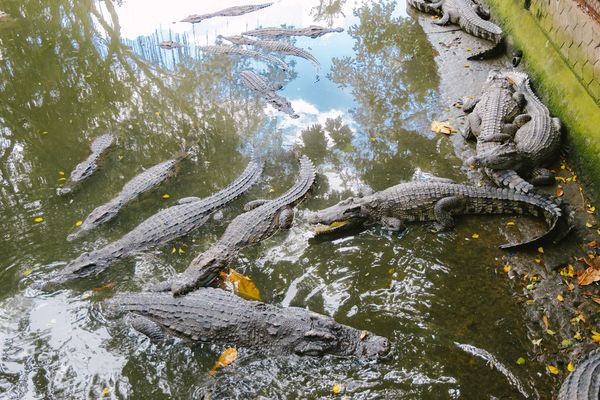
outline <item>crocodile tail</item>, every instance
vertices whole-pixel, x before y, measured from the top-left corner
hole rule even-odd
[[[499,40],[495,45],[490,48],[474,54],[466,58],[469,60],[482,60],[494,57],[502,53],[505,49],[505,44],[503,40]]]
[[[535,189],[533,185],[518,175],[517,171],[511,170],[494,170],[486,167],[485,171],[489,178],[497,185],[503,187],[508,187],[517,191],[525,193],[530,193]]]
[[[555,242],[561,240],[570,230],[570,224],[563,208],[550,199],[538,194],[532,195],[519,194],[514,198],[521,203],[525,203],[524,211],[535,216],[539,215],[541,211],[549,228],[545,234],[532,240],[515,244],[504,244],[499,247],[503,249],[515,249],[540,245],[550,239],[553,239]]]
[[[439,3],[429,3],[424,0],[407,0],[407,3],[414,8],[415,8],[420,11],[430,14],[434,14],[438,15],[441,14],[441,9],[440,11]]]

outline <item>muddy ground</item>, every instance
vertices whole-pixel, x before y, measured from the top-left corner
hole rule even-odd
[[[584,263],[600,253],[595,243],[600,243],[600,228],[595,207],[586,196],[586,188],[581,186],[577,176],[579,171],[571,170],[569,150],[565,148],[562,155],[552,166],[557,175],[556,185],[539,190],[551,196],[560,195],[560,200],[566,203],[573,212],[573,229],[566,239],[557,244],[550,243],[539,249],[509,254],[498,260],[497,279],[511,279],[514,290],[514,301],[522,305],[527,321],[527,329],[533,351],[544,364],[558,368],[558,375],[546,370],[552,378],[556,391],[569,370],[569,363],[576,364],[585,352],[600,345],[592,340],[592,330],[600,332],[600,287],[599,282],[584,286],[578,285],[577,276],[588,266]],[[460,106],[460,100],[478,95],[491,69],[512,69],[511,61],[512,57],[506,54],[487,61],[468,61],[467,56],[488,47],[489,43],[464,33],[452,25],[442,27],[432,24],[432,17],[414,10],[409,10],[411,16],[417,20],[426,33],[436,52],[440,81],[439,113],[433,117],[438,121],[447,121],[458,131],[464,126],[464,114]],[[466,142],[459,133],[454,133],[448,138],[453,143],[457,156],[464,161],[474,154],[474,143]],[[479,171],[464,166],[464,170],[470,181],[478,185],[490,184]],[[526,53],[518,69],[526,72]],[[567,129],[563,129],[563,134],[568,135]]]

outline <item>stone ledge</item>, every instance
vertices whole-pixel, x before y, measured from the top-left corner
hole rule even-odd
[[[487,0],[493,12],[493,16],[498,20],[506,32],[512,36],[515,44],[524,54],[523,61],[532,78],[538,93],[546,101],[551,113],[562,120],[567,144],[570,148],[579,175],[586,183],[591,196],[596,201],[600,201],[600,108],[572,71],[535,20],[531,13],[524,9],[520,0]]]

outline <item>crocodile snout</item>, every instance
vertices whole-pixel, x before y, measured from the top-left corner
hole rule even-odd
[[[380,359],[385,358],[390,355],[391,347],[389,340],[384,337],[373,335],[369,335],[364,339],[362,340],[357,349],[357,354],[358,356],[370,359]]]

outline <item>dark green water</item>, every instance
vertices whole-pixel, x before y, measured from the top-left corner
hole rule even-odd
[[[429,123],[437,108],[439,78],[433,50],[418,24],[406,14],[404,2],[380,1],[364,2],[283,0],[271,7],[242,17],[212,19],[195,26],[171,23],[186,16],[240,3],[226,2],[123,0],[119,2],[82,0],[16,1],[0,0],[0,9],[12,15],[0,25],[0,398],[17,399],[91,398],[197,398],[208,388],[216,388],[217,398],[330,398],[333,383],[342,385],[344,395],[358,399],[474,399],[547,397],[551,389],[542,375],[545,367],[529,361],[524,367],[514,364],[517,357],[533,358],[521,307],[512,296],[511,282],[500,271],[506,254],[496,249],[505,239],[503,218],[465,218],[454,231],[435,236],[426,226],[411,226],[401,237],[376,229],[333,241],[309,243],[310,233],[301,218],[303,209],[318,209],[369,186],[377,190],[411,178],[417,169],[465,182],[466,176],[448,138],[428,132]],[[252,277],[266,302],[304,307],[330,315],[344,323],[388,337],[395,345],[394,359],[377,365],[336,358],[275,357],[250,349],[240,349],[240,359],[212,378],[207,374],[223,348],[174,342],[153,344],[118,321],[105,321],[99,301],[120,291],[136,290],[186,268],[192,258],[215,241],[247,200],[281,194],[294,180],[300,151],[311,157],[319,169],[317,188],[300,207],[294,228],[244,251],[232,267]],[[36,293],[27,286],[80,254],[118,238],[152,214],[186,196],[204,196],[223,188],[242,171],[254,149],[269,157],[264,177],[256,187],[225,210],[225,218],[161,248],[118,262],[100,276],[67,285],[64,290],[49,294]],[[315,68],[303,59],[284,58],[293,68],[287,74],[260,62],[203,55],[194,45],[212,44],[218,34],[230,35],[261,26],[307,26],[311,24],[342,26],[346,32],[315,39],[297,38],[295,44],[311,51],[322,65],[317,83]],[[192,149],[194,155],[182,164],[177,176],[127,207],[111,222],[72,244],[64,238],[93,208],[115,196],[126,181],[147,167],[176,155],[183,143]],[[87,154],[89,141],[106,130],[117,134],[118,143],[99,171],[71,197],[56,197],[61,170],[67,174]],[[301,117],[295,121],[265,105],[242,85],[237,73],[249,67],[285,84],[283,92]],[[456,344],[466,344],[489,353],[513,375],[514,379]],[[174,52],[158,48],[158,42],[175,39],[188,46]],[[110,283],[116,286],[99,292],[90,290]]]

